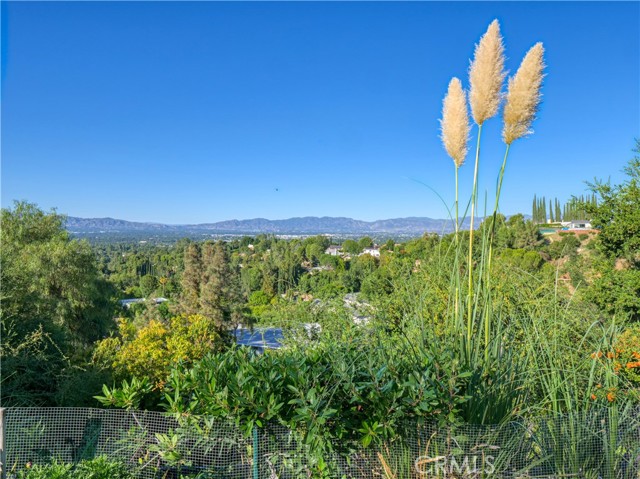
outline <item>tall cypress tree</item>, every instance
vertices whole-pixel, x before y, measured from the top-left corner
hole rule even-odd
[[[183,310],[188,314],[193,314],[198,311],[202,272],[202,260],[200,247],[196,243],[192,243],[186,249],[184,255],[184,271],[182,277],[181,284],[182,290],[180,303]]]
[[[220,334],[224,336],[228,334],[229,330],[241,322],[243,315],[243,305],[240,281],[237,273],[231,266],[226,247],[223,242],[218,242],[214,245],[209,245],[207,251],[207,261],[204,265],[200,298],[200,312],[205,316],[213,321]]]

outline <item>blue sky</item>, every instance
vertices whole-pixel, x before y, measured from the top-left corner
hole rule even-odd
[[[439,192],[448,203],[453,201],[453,165],[441,146],[438,133],[442,99],[451,76],[459,76],[467,88],[467,68],[476,42],[494,17],[500,21],[506,47],[507,67],[514,74],[524,53],[537,41],[545,43],[547,68],[541,112],[533,126],[535,134],[512,145],[500,209],[505,213],[530,212],[533,194],[564,199],[586,192],[585,181],[595,177],[620,182],[640,127],[640,2],[356,2],[348,3],[192,2],[2,2],[2,207],[19,198],[71,215],[173,223],[191,223],[260,217],[274,219],[298,216],[346,216],[366,220],[412,216],[447,217],[446,207],[424,183]],[[495,118],[486,123],[481,160],[481,199],[486,191],[491,202],[504,147],[500,140],[501,119]],[[471,157],[461,169],[462,196],[468,196],[473,172]]]

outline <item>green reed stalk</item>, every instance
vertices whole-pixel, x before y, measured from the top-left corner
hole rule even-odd
[[[455,240],[457,245],[459,240],[458,236],[459,230],[459,168],[457,164],[455,166]]]
[[[473,186],[471,204],[471,210],[468,259],[468,288],[467,297],[468,301],[467,308],[467,359],[471,358],[472,321],[473,277],[473,259],[472,261],[473,247],[474,218],[477,201],[478,172],[482,127],[481,123],[478,127],[478,136],[477,140],[474,173]]]
[[[492,261],[493,245],[495,234],[495,227],[499,205],[500,195],[510,148],[510,144],[507,143],[505,153],[499,174],[496,191],[495,201],[492,218],[491,230],[489,240],[489,250],[487,259],[486,280],[487,287],[490,293],[490,281]],[[484,321],[485,356],[486,360],[489,345],[490,327],[490,319],[487,314],[485,314]]]

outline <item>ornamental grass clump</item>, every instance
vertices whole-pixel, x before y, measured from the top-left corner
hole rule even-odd
[[[489,26],[486,32],[475,47],[474,56],[469,69],[469,82],[470,86],[469,99],[473,119],[478,126],[478,130],[472,195],[471,202],[471,211],[469,235],[468,265],[467,308],[467,327],[466,338],[468,360],[471,354],[472,317],[473,313],[472,302],[473,294],[473,241],[474,223],[477,206],[477,190],[480,148],[483,123],[497,114],[500,105],[502,85],[505,77],[504,66],[505,59],[503,42],[498,21],[494,20]]]
[[[456,253],[453,263],[450,296],[454,304],[452,326],[454,335],[459,341],[461,355],[467,367],[478,372],[478,382],[490,371],[503,371],[497,376],[513,379],[520,367],[517,355],[508,353],[502,338],[508,336],[502,328],[499,316],[500,307],[494,308],[490,277],[492,249],[500,195],[510,144],[529,133],[531,124],[539,108],[544,65],[542,43],[537,43],[529,50],[516,74],[509,80],[506,95],[503,91],[505,77],[505,50],[498,21],[494,19],[476,46],[469,70],[468,108],[462,84],[457,78],[452,79],[443,102],[443,113],[441,123],[441,138],[446,152],[454,160],[456,180]],[[503,138],[506,144],[506,150],[498,176],[492,222],[484,230],[480,258],[474,257],[474,226],[478,205],[478,183],[482,130],[486,121],[498,115],[503,98],[505,101]],[[477,128],[477,134],[470,211],[469,239],[465,272],[463,247],[458,240],[459,227],[458,206],[458,171],[467,156],[467,144],[470,132],[468,110]],[[506,383],[501,386],[494,383],[491,391],[487,390],[485,396],[504,397],[504,405],[491,404],[480,399],[471,407],[475,419],[483,422],[490,417],[495,421],[496,415],[487,413],[489,407],[507,412],[522,398],[510,392],[515,388]]]

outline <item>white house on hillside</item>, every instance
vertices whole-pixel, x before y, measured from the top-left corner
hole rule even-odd
[[[330,245],[325,251],[325,255],[326,254],[334,256],[338,256],[341,251],[341,246],[334,245]]]
[[[361,255],[368,254],[374,257],[380,258],[380,251],[378,247],[368,247],[370,248],[366,248],[362,251]]]
[[[572,220],[569,225],[569,229],[576,230],[588,230],[592,229],[592,225],[590,221],[584,220]]]

